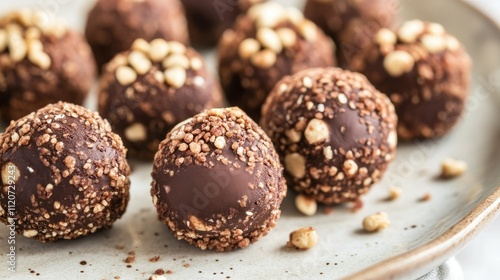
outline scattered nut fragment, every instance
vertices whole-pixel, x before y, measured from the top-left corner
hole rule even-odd
[[[179,42],[174,41],[170,41],[172,42],[169,42],[169,46],[170,52],[180,54],[185,54],[187,50],[186,46],[183,44]]]
[[[293,153],[286,156],[284,162],[285,160],[285,169],[294,177],[299,179],[304,177],[306,173],[306,159],[301,155],[297,153]]]
[[[145,126],[143,124],[139,123],[135,123],[127,128],[124,133],[126,138],[130,141],[135,142],[143,141],[147,139],[147,130]]]
[[[121,66],[117,68],[116,73],[116,77],[119,83],[124,86],[130,85],[132,83],[136,81],[137,77],[137,73],[131,68],[127,66]]]
[[[261,47],[260,43],[256,40],[252,38],[246,38],[239,46],[239,56],[244,59],[248,59],[253,55],[258,52],[261,48]]]
[[[402,41],[406,43],[412,43],[416,42],[417,39],[419,35],[420,35],[424,32],[425,26],[423,22],[419,20],[411,20],[413,21],[408,21],[403,24],[398,31],[398,35],[401,40]]]
[[[300,194],[296,196],[295,201],[295,205],[298,210],[302,213],[307,216],[312,216],[316,214],[317,210],[317,204],[316,200],[312,198],[302,194]]]
[[[150,49],[150,45],[149,44],[146,40],[139,38],[134,41],[131,47],[132,50],[136,51],[140,51],[144,53],[149,53]]]
[[[390,200],[394,200],[398,199],[401,195],[402,191],[401,188],[395,187],[391,187],[389,191],[389,198]]]
[[[38,231],[33,229],[29,230],[24,230],[23,233],[24,236],[29,238],[36,237],[34,236],[38,235]]]
[[[425,36],[424,34],[420,40],[425,49],[431,53],[438,53],[444,51],[447,47],[447,42],[446,44],[445,38],[439,35],[434,35],[426,34]]]
[[[379,212],[379,213],[365,217],[363,221],[363,227],[365,231],[370,232],[375,232],[386,228],[390,226],[390,222],[386,213],[384,212]]]
[[[442,161],[442,166],[441,177],[443,178],[447,178],[447,179],[456,177],[460,176],[466,172],[468,167],[467,163],[464,161],[448,158]]]
[[[222,136],[220,136],[216,138],[214,142],[214,146],[219,149],[223,149],[226,145],[226,142],[224,137]]]
[[[266,49],[257,53],[252,56],[252,64],[259,68],[263,69],[267,69],[274,65],[277,61],[277,57],[276,53],[268,49]]]
[[[394,77],[398,77],[402,75],[407,72],[410,72],[413,68],[415,62],[413,58],[408,52],[404,51],[398,51],[400,50],[389,53],[384,60],[384,68],[390,75]]]
[[[288,245],[292,245],[297,248],[300,249],[305,250],[309,249],[313,247],[317,244],[318,240],[318,236],[316,231],[315,228],[311,227],[305,227],[294,231],[289,236],[290,240],[288,244]]]
[[[164,73],[166,82],[171,86],[177,88],[181,88],[185,84],[187,77],[185,69],[177,66],[166,70],[165,71]]]
[[[151,68],[152,64],[148,57],[143,53],[138,51],[133,51],[128,55],[128,60],[130,64],[138,74],[143,75],[147,73]]]
[[[286,48],[288,48],[294,46],[296,42],[297,38],[296,32],[289,28],[281,28],[276,31],[276,32],[281,41],[282,45]]]
[[[166,69],[174,67],[180,67],[184,69],[189,69],[191,65],[190,61],[189,60],[185,55],[181,54],[172,54],[163,60],[163,67]]]
[[[280,38],[276,32],[273,29],[266,27],[262,28],[260,28],[257,32],[256,37],[262,46],[275,52],[275,53],[279,53],[282,51],[283,47]]]
[[[383,29],[379,30],[375,36],[375,42],[382,46],[387,45],[392,45],[396,44],[397,40],[397,37],[395,33],[390,30],[386,28],[381,28]]]
[[[305,130],[304,134],[306,139],[308,143],[312,145],[321,142],[328,140],[330,136],[329,130],[328,126],[324,121],[316,119],[312,119],[308,124]]]
[[[169,43],[162,39],[156,39],[152,41],[151,40],[150,47],[149,55],[151,59],[151,60],[157,62],[162,60],[168,55],[169,51]]]
[[[317,37],[317,26],[312,22],[308,20],[304,20],[296,27],[298,27],[302,36],[308,41],[315,41]]]

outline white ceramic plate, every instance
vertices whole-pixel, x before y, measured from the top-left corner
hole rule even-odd
[[[290,192],[283,206],[283,212],[276,228],[260,241],[246,249],[228,253],[205,252],[176,239],[158,219],[149,195],[152,165],[133,161],[131,199],[126,214],[112,228],[87,237],[76,240],[45,244],[17,236],[17,273],[6,272],[7,227],[0,227],[0,278],[21,279],[112,279],[119,275],[123,279],[146,279],[160,268],[174,271],[167,279],[301,279],[305,278],[320,279],[344,278],[359,279],[417,278],[455,254],[498,213],[500,202],[500,152],[498,145],[500,133],[500,31],[487,18],[458,0],[424,0],[416,1],[402,0],[402,12],[405,19],[417,18],[439,22],[465,44],[474,61],[473,86],[467,111],[462,122],[450,135],[441,140],[401,145],[396,160],[383,180],[364,198],[365,208],[353,214],[347,206],[335,207],[332,215],[326,215],[320,210],[315,217],[305,217],[298,213],[293,204],[294,193]],[[16,2],[2,0],[0,8],[2,14],[15,7],[47,9],[66,19],[70,25],[81,30],[91,1],[43,0],[21,0]],[[315,226],[320,238],[319,245],[308,251],[297,251],[284,248],[290,231],[305,226]],[[438,181],[440,163],[446,156],[466,160],[470,168],[464,176],[451,181]],[[388,229],[376,234],[365,234],[361,229],[361,221],[367,215],[383,210],[388,213],[392,224]],[[402,197],[394,202],[387,202],[388,188],[396,185],[403,189]],[[136,260],[129,269],[124,260],[130,250],[136,252]],[[419,201],[428,192],[433,197],[427,202]],[[207,52],[207,59],[214,64],[213,53]],[[95,96],[86,102],[93,109]],[[148,260],[156,255],[161,259],[154,263]],[[280,1],[301,5],[302,1]]]

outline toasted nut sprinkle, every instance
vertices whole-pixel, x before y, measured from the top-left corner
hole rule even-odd
[[[317,26],[312,22],[308,20],[304,20],[303,22],[298,25],[298,27],[302,36],[308,41],[315,41],[317,37]]]
[[[446,38],[446,42],[447,48],[448,50],[453,51],[458,50],[460,47],[460,42],[455,38],[451,36],[449,36]]]
[[[421,42],[425,49],[431,53],[438,53],[444,51],[447,47],[446,41],[445,40],[442,36],[438,35],[432,35],[426,34],[421,37]]]
[[[400,188],[396,187],[391,187],[389,191],[389,198],[390,200],[394,200],[398,199],[401,195],[402,191]]]
[[[16,165],[12,164],[14,163],[8,163],[10,164],[6,164],[2,167],[1,176],[2,181],[4,186],[11,185],[7,182],[11,181],[11,179],[15,179],[15,183],[17,183],[17,181],[20,177],[20,172]],[[13,174],[11,174],[12,172],[13,171],[9,170],[9,166],[13,166],[14,167],[14,171]]]
[[[266,49],[257,53],[252,56],[252,64],[259,68],[263,69],[267,69],[273,66],[276,62],[277,61],[277,57],[276,53],[268,49]]]
[[[137,77],[137,73],[131,68],[127,66],[119,66],[116,71],[116,77],[118,81],[121,85],[126,86],[136,81]]]
[[[276,31],[276,32],[281,41],[282,45],[286,48],[288,48],[294,46],[297,40],[297,34],[292,29],[288,28],[281,28]]]
[[[256,40],[252,38],[248,38],[241,42],[241,43],[239,47],[239,56],[244,59],[248,59],[253,55],[258,52],[261,48],[260,43]]]
[[[398,77],[402,75],[407,72],[410,72],[413,68],[415,62],[413,58],[408,52],[404,51],[394,51],[387,55],[384,60],[384,67],[389,74],[394,77]]]
[[[365,217],[363,221],[363,227],[365,231],[369,232],[373,232],[381,230],[386,228],[390,226],[390,222],[386,213],[384,212],[379,212],[379,213]]]
[[[26,237],[31,238],[37,235],[38,235],[38,231],[33,229],[31,230],[25,230],[23,231],[23,235]]]
[[[34,64],[40,67],[41,69],[46,70],[50,68],[51,64],[51,59],[48,54],[42,51],[29,51],[28,55],[28,59]]]
[[[215,147],[219,149],[223,149],[225,147],[226,143],[225,138],[222,136],[220,136],[216,138],[214,142]]]
[[[164,60],[163,61],[163,67],[166,69],[174,67],[180,67],[184,69],[189,69],[191,64],[189,60],[185,55],[181,54],[173,54],[169,56]]]
[[[132,142],[136,142],[143,141],[147,139],[147,130],[145,126],[143,124],[139,123],[134,123],[125,130],[124,134],[126,138],[127,139]]]
[[[181,43],[175,41],[171,41],[170,43],[169,41],[169,46],[170,52],[180,54],[185,54],[187,50],[186,46]]]
[[[130,64],[138,74],[143,75],[145,74],[151,69],[152,65],[151,61],[146,56],[144,53],[137,51],[133,51],[128,55],[128,60]]]
[[[302,12],[302,11],[295,7],[286,7],[286,12],[288,17],[290,21],[296,25],[303,21],[304,20],[304,16]]]
[[[151,40],[150,47],[149,55],[151,59],[151,60],[157,62],[162,60],[168,55],[169,51],[169,45],[165,40],[161,39],[156,39],[152,41]]]
[[[296,143],[300,142],[301,138],[302,138],[302,134],[294,129],[293,128],[288,130],[285,133],[287,137],[290,141],[292,143]]]
[[[348,177],[352,177],[356,175],[358,171],[358,167],[357,163],[353,160],[349,159],[350,160],[346,160],[343,165],[343,169],[345,173]]]
[[[398,142],[398,138],[397,133],[396,131],[391,131],[388,136],[387,139],[387,141],[390,147],[393,148],[397,147]]]
[[[181,68],[182,67],[175,66],[175,67],[165,70],[164,75],[165,73],[165,79],[167,83],[168,84],[173,87],[177,88],[181,88],[185,84],[187,77],[185,69]]]
[[[312,145],[321,142],[328,140],[330,136],[329,130],[328,126],[324,121],[316,119],[312,119],[308,124],[305,130],[304,134],[306,139],[308,143]]]
[[[398,36],[401,40],[402,41],[406,43],[412,43],[416,42],[417,38],[424,32],[425,26],[423,22],[419,20],[411,20],[413,21],[408,21],[403,24],[398,31]]]
[[[306,196],[302,194],[300,194],[296,196],[295,201],[295,205],[298,210],[302,213],[307,216],[312,216],[316,214],[317,210],[317,204],[316,200],[315,200],[310,197]]]
[[[150,280],[166,280],[166,277],[162,275],[152,275],[150,278]]]
[[[445,29],[444,28],[441,24],[435,23],[430,23],[427,27],[428,32],[434,35],[443,35],[445,33]]]
[[[261,45],[275,52],[275,53],[279,53],[282,51],[283,47],[280,38],[276,32],[272,29],[267,27],[263,27],[265,28],[260,28],[257,32],[256,38],[259,41]]]
[[[146,54],[150,52],[150,46],[148,42],[146,40],[142,39],[139,38],[134,41],[131,48],[134,51],[140,51]]]
[[[197,57],[192,57],[190,63],[191,61],[191,68],[196,71],[201,70],[203,67],[203,61],[201,59]]]
[[[23,38],[22,39],[21,33],[13,33],[9,32],[8,43],[9,49],[9,53],[11,58],[14,62],[18,62],[22,60],[26,57],[28,49],[27,50],[27,45]]]
[[[303,249],[304,250],[309,249],[315,246],[318,242],[318,236],[316,230],[312,227],[305,227],[294,231],[290,234],[289,239],[290,239],[289,243],[295,247],[299,249]]]
[[[381,28],[383,29],[379,30],[375,36],[375,41],[380,45],[392,45],[396,44],[397,40],[396,34],[390,30],[386,28]]]
[[[294,154],[290,154],[285,157],[285,169],[294,177],[299,179],[304,177],[306,173],[306,159],[301,155],[297,153],[292,153]]]
[[[441,177],[444,178],[452,178],[460,176],[466,172],[468,168],[467,162],[463,161],[449,158],[442,161],[442,166]]]

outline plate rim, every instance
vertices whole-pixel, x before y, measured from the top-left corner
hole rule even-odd
[[[342,279],[348,280],[377,279],[398,279],[408,275],[409,272],[421,270],[435,263],[440,259],[444,257],[451,258],[461,250],[491,223],[500,213],[500,186],[497,186],[490,194],[475,207],[462,219],[438,237],[427,243],[405,253],[398,255],[377,263]],[[492,24],[500,33],[500,23],[495,20],[476,6],[466,0],[459,0],[460,3]]]

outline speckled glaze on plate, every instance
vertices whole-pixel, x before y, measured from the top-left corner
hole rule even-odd
[[[494,24],[481,14],[459,1],[453,0],[424,0],[416,1],[402,0],[402,12],[405,19],[418,18],[442,23],[449,32],[457,36],[466,46],[474,61],[473,86],[467,110],[462,121],[447,137],[436,141],[401,144],[395,161],[381,183],[375,186],[364,199],[365,207],[357,213],[351,213],[349,206],[334,207],[332,215],[325,215],[322,207],[314,217],[303,217],[293,206],[294,193],[290,192],[283,205],[283,214],[276,227],[268,236],[246,249],[228,253],[220,253],[203,251],[175,239],[165,226],[158,220],[149,195],[152,164],[133,161],[131,200],[126,214],[112,228],[81,239],[45,244],[17,236],[17,273],[6,272],[7,228],[0,225],[0,279],[114,279],[117,275],[124,279],[148,279],[157,269],[172,270],[172,274],[166,275],[167,279],[334,279],[338,278],[357,279],[411,279],[421,276],[454,255],[497,215],[500,209],[500,151],[498,141],[500,133],[500,56],[496,55],[500,50],[500,32]],[[0,4],[0,14],[4,13],[14,7],[25,7],[47,9],[66,19],[71,26],[82,29],[86,12],[92,3],[86,0],[62,1],[21,0],[16,2],[3,0]],[[292,230],[305,226],[315,226],[321,240],[315,248],[307,251],[295,251],[284,247]],[[453,157],[467,161],[469,169],[465,176],[449,181],[438,181],[441,159]],[[361,228],[361,221],[367,215],[380,211],[387,212],[392,224],[387,230],[374,234],[365,234]],[[403,190],[402,196],[394,202],[386,201],[390,186],[400,186]],[[124,261],[130,251],[135,251],[135,262],[128,264]],[[209,62],[215,65],[214,52],[205,52]],[[95,96],[86,101],[90,108],[95,108]],[[427,193],[431,194],[431,200],[424,202],[420,199]],[[291,5],[302,5],[302,1],[283,1]],[[148,260],[155,256],[161,256],[157,263]]]

